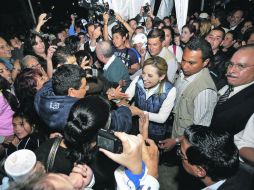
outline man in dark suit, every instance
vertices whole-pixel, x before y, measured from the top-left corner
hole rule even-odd
[[[192,125],[185,130],[181,144],[178,150],[178,154],[181,158],[183,167],[188,173],[197,178],[204,183],[206,187],[202,190],[224,190],[228,189],[233,190],[237,190],[243,188],[246,190],[249,190],[253,188],[253,168],[250,169],[248,166],[241,164],[239,165],[239,156],[237,148],[233,141],[233,138],[229,134],[223,133],[218,133],[213,131],[209,128],[202,126]],[[192,185],[187,188],[191,189]]]
[[[238,133],[245,128],[245,126],[250,118],[254,111],[254,63],[253,59],[254,51],[254,45],[246,45],[238,49],[233,55],[229,63],[226,74],[228,85],[224,86],[219,92],[220,96],[216,106],[214,110],[212,121],[210,127],[214,130],[222,132],[227,132],[233,135]]]

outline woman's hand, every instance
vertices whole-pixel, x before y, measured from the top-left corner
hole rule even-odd
[[[128,95],[120,91],[122,90],[122,89],[120,85],[116,88],[112,88],[108,89],[106,93],[108,97],[109,100],[118,99],[128,98]]]
[[[144,118],[145,117],[144,112],[144,111],[135,106],[131,105],[133,106],[128,107],[131,109],[133,117],[134,116],[139,116],[140,118]]]
[[[47,60],[50,59],[51,60],[55,51],[56,51],[57,47],[56,45],[53,45],[49,46],[49,47],[47,51]]]

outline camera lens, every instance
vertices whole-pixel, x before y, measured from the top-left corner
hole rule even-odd
[[[144,12],[147,13],[149,10],[149,6],[145,6],[144,8]]]
[[[114,10],[110,9],[109,11],[109,15],[112,16],[114,16],[115,12],[114,14]]]

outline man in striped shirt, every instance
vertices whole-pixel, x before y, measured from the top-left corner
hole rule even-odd
[[[180,75],[175,84],[177,91],[175,106],[173,110],[174,116],[174,120],[171,138],[160,142],[159,147],[166,149],[172,149],[181,139],[185,129],[189,126],[194,124],[196,125],[209,126],[212,118],[214,108],[217,102],[217,91],[214,83],[211,77],[207,68],[212,52],[210,44],[204,40],[200,38],[195,37],[187,44],[184,50],[181,65],[181,71]]]

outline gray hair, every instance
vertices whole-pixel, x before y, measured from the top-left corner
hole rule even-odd
[[[22,70],[26,68],[28,68],[27,62],[29,61],[27,60],[33,59],[37,60],[39,62],[37,57],[32,55],[27,55],[24,57],[23,58],[21,61],[21,64]]]
[[[98,54],[102,54],[104,57],[109,58],[113,55],[113,49],[111,43],[107,41],[102,41],[98,43],[97,46],[97,52]]]

